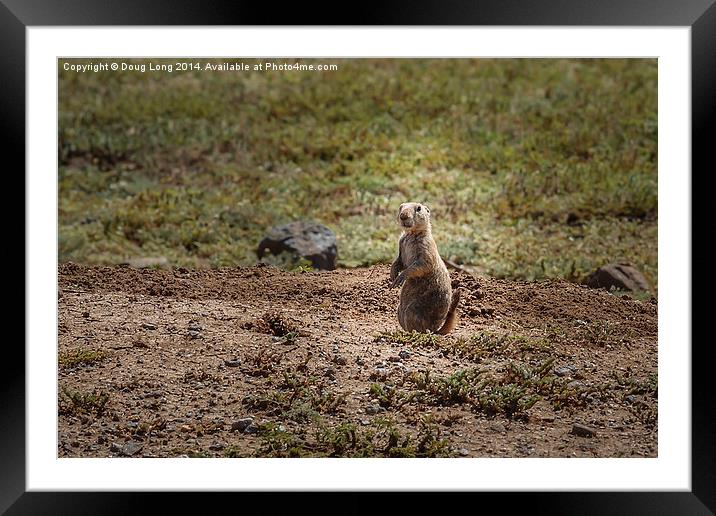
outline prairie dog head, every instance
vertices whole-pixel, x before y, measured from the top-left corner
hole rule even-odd
[[[430,219],[430,209],[425,205],[420,203],[408,202],[400,205],[398,219],[400,226],[407,232],[417,232],[426,230],[430,230],[431,226]]]

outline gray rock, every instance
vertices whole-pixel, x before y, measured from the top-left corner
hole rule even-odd
[[[376,405],[371,405],[366,408],[366,413],[370,415],[372,415],[376,414],[380,412],[380,406]]]
[[[209,450],[214,451],[222,451],[225,447],[225,445],[217,442],[218,443],[214,443],[209,446]]]
[[[584,283],[592,288],[604,288],[608,290],[613,289],[631,291],[651,291],[650,286],[643,274],[632,265],[628,263],[618,263],[602,266],[585,279]]]
[[[253,418],[248,417],[246,418],[239,419],[233,422],[231,426],[231,430],[234,431],[245,432],[248,427],[253,424]]]
[[[271,228],[258,246],[257,255],[260,261],[268,250],[272,254],[277,255],[285,251],[309,260],[315,269],[332,270],[336,269],[337,251],[335,234],[325,226],[313,222],[303,221],[297,221],[288,224]]]
[[[407,359],[411,357],[411,353],[409,351],[405,350],[401,350],[398,355],[402,359]]]
[[[224,364],[228,367],[239,367],[241,364],[241,360],[239,359],[236,359],[232,360],[224,360]]]
[[[638,401],[638,397],[635,395],[627,395],[624,399],[627,403],[632,404],[636,403]]]
[[[587,437],[593,437],[596,435],[596,431],[594,428],[578,423],[574,423],[572,428],[571,433],[578,436]]]
[[[157,325],[153,323],[143,323],[142,327],[145,329],[150,330],[155,330],[157,329]]]
[[[250,434],[254,434],[258,433],[259,429],[259,428],[257,425],[251,424],[245,428],[244,433]]]
[[[143,447],[143,445],[133,441],[129,441],[123,445],[121,445],[115,442],[110,447],[110,451],[117,453],[123,456],[132,456],[137,454]]]
[[[374,377],[379,380],[386,380],[388,377],[389,372],[386,368],[382,367],[377,367],[374,373]]]
[[[456,451],[462,456],[467,456],[469,455],[469,451],[467,449],[463,448],[460,449]]]
[[[574,365],[570,364],[565,366],[557,368],[554,371],[556,375],[561,377],[571,375],[575,373],[577,369]]]
[[[346,365],[347,363],[347,359],[343,356],[339,355],[336,355],[334,358],[334,362],[339,365]]]

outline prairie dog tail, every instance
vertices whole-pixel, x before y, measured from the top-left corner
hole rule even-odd
[[[445,321],[442,326],[437,332],[437,334],[444,335],[448,333],[453,330],[457,323],[457,306],[459,302],[460,298],[460,290],[454,290],[452,294],[452,298],[449,310],[446,317]]]

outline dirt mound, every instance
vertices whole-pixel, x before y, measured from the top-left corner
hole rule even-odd
[[[640,301],[562,281],[512,282],[451,271],[453,287],[462,290],[458,327],[448,336],[400,333],[396,315],[399,291],[388,289],[389,266],[322,272],[290,273],[266,266],[215,270],[152,270],[123,267],[89,267],[68,263],[59,266],[59,456],[655,456],[657,447],[657,301]]]

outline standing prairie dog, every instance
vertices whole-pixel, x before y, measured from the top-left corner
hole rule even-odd
[[[402,328],[407,331],[431,332],[444,335],[453,330],[457,322],[457,306],[460,298],[458,290],[453,293],[449,273],[440,256],[431,232],[430,212],[427,206],[419,203],[409,202],[400,205],[398,221],[403,230],[399,243],[399,255],[392,265],[390,275],[391,289],[403,285],[398,308],[398,319]]]

